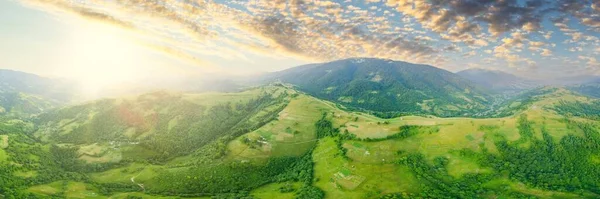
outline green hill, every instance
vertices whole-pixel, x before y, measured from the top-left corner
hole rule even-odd
[[[572,86],[570,86],[569,89],[580,93],[591,97],[600,98],[600,81],[596,81],[598,82],[592,83],[583,84]]]
[[[52,108],[56,107],[59,103],[42,98],[43,97],[17,92],[8,92],[6,93],[0,93],[0,115],[7,117],[28,117],[37,114],[41,113]]]
[[[320,98],[336,102],[351,109],[366,110],[383,117],[391,117],[401,114],[430,114],[447,117],[454,116],[470,115],[484,109],[491,99],[488,93],[472,83],[453,73],[429,65],[420,65],[397,61],[367,58],[358,58],[335,61],[326,63],[305,65],[274,73],[268,75],[265,79],[271,81],[277,80],[295,85],[298,89]]]
[[[39,76],[32,74],[16,71],[0,69],[0,116],[17,117],[27,117],[44,112],[46,110],[57,107],[70,101],[74,96],[74,87],[68,82],[61,80],[52,79]]]
[[[158,161],[162,161],[191,153],[209,143],[225,136],[236,137],[243,133],[261,126],[272,119],[286,103],[285,95],[267,87],[241,93],[229,94],[185,94],[162,92],[155,92],[129,98],[99,100],[94,102],[65,108],[45,113],[39,116],[36,121],[40,126],[39,130],[35,133],[36,137],[48,142],[87,147],[94,145],[120,148],[121,158],[128,159],[144,158]],[[99,154],[88,154],[91,160]]]
[[[238,93],[214,93],[194,94],[157,92],[126,98],[101,100],[48,112],[30,123],[14,120],[1,122],[0,141],[7,139],[7,146],[0,142],[0,177],[4,184],[0,193],[6,196],[24,197],[145,198],[171,197],[266,198],[597,198],[600,194],[597,188],[600,182],[595,176],[600,175],[599,121],[598,100],[590,99],[561,88],[545,88],[525,94],[510,103],[510,114],[500,118],[441,118],[433,116],[406,116],[388,119],[382,119],[369,114],[338,109],[336,104],[303,94],[285,86],[276,85],[252,89]]]

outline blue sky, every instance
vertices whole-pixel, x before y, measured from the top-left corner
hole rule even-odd
[[[115,80],[171,74],[214,73],[246,74],[280,70],[302,64],[354,57],[377,57],[431,65],[452,71],[474,68],[501,70],[533,78],[554,78],[562,76],[600,74],[600,1],[544,0],[515,0],[497,1],[475,0],[438,1],[418,0],[373,0],[313,1],[293,0],[255,1],[197,1],[193,4],[175,0],[141,0],[126,5],[114,1],[80,0],[6,0],[0,2],[0,56],[3,67],[46,75],[95,79],[99,83],[107,80],[102,76],[114,76]]]

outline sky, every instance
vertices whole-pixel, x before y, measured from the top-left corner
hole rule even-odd
[[[470,68],[500,70],[535,79],[548,79],[580,75],[600,75],[600,0],[347,0],[334,1],[324,0],[209,0],[0,0],[0,67],[59,77],[74,77],[99,85],[112,81],[163,75],[184,75],[203,73],[253,74],[280,70],[308,63],[323,62],[352,57],[375,57],[431,65],[454,72]]]

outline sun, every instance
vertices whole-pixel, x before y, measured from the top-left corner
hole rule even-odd
[[[144,49],[134,41],[131,33],[126,30],[102,24],[88,22],[76,31],[74,31],[63,49],[67,52],[61,52],[61,57],[68,66],[64,73],[68,76],[77,81],[83,86],[85,93],[92,94],[99,91],[105,87],[120,83],[137,80],[143,76],[145,70],[144,66],[148,65],[148,59],[146,54],[141,53]]]

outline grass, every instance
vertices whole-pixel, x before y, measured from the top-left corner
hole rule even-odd
[[[103,145],[96,143],[90,145],[80,146],[78,152],[80,155],[79,159],[86,161],[88,163],[100,163],[115,162],[119,162],[122,158],[122,154],[119,150],[115,150],[107,145]]]
[[[163,168],[159,166],[153,165],[149,165],[138,163],[133,163],[125,167],[113,169],[106,171],[98,173],[92,173],[90,176],[94,181],[103,183],[114,182],[131,183],[131,178],[135,176],[135,181],[138,183],[143,183],[148,181],[157,175],[158,171]]]
[[[230,152],[228,156],[229,159],[242,160],[258,158],[265,158],[273,156],[298,156],[303,154],[311,148],[315,143],[315,129],[314,124],[321,116],[322,111],[329,110],[330,106],[321,101],[308,96],[301,95],[290,101],[287,107],[280,112],[277,120],[273,121],[262,127],[252,132],[245,134],[246,137],[254,140],[262,138],[267,139],[267,144],[261,148],[253,149],[249,147],[241,142],[241,137],[229,143],[228,148]]]
[[[298,189],[302,186],[302,182],[283,182],[281,183],[273,183],[265,185],[254,190],[250,193],[250,194],[256,198],[261,199],[269,199],[273,198],[282,199],[293,199],[295,198],[295,194]],[[294,189],[296,191],[286,193],[281,193],[280,188],[287,185],[291,185]]]
[[[7,160],[9,156],[6,151],[5,151],[2,149],[0,149],[0,162],[3,162]]]
[[[97,189],[90,185],[85,183],[80,182],[68,181],[57,181],[47,184],[34,186],[29,188],[28,191],[32,193],[40,195],[46,197],[48,196],[63,193],[65,198],[108,198],[99,194]]]
[[[440,120],[439,124],[448,124],[446,125],[439,125],[439,132],[435,133],[424,132],[401,140],[387,140],[375,142],[351,141],[344,145],[349,151],[348,155],[355,160],[370,163],[380,163],[384,160],[393,161],[398,158],[396,151],[420,152],[430,159],[440,156],[448,155],[451,151],[469,148],[477,151],[481,151],[481,143],[487,148],[495,148],[493,141],[487,141],[494,136],[487,136],[489,132],[479,131],[480,125],[496,125],[502,123],[502,119],[496,120],[472,120],[462,119],[460,120]],[[503,129],[509,136],[509,140],[518,138],[518,133],[515,126],[515,131],[510,131],[507,129]],[[503,128],[507,128],[515,122],[506,122]]]
[[[475,160],[473,160],[463,157],[461,157],[458,155],[451,154],[446,156],[449,160],[447,167],[448,174],[453,177],[458,178],[462,177],[464,174],[471,173],[489,173],[493,171],[489,168],[484,168],[479,165]]]
[[[0,135],[0,149],[4,149],[8,147],[9,145],[9,139],[8,135]]]
[[[317,181],[313,184],[326,192],[326,198],[372,198],[382,194],[409,191],[418,191],[418,185],[417,181],[410,171],[406,167],[395,164],[372,164],[353,161],[351,162],[342,158],[333,138],[325,138],[320,140],[316,148],[313,153],[313,158],[315,162],[315,177]]]
[[[338,109],[326,102],[310,98],[304,98],[306,104],[321,102],[325,105],[316,110],[325,111],[329,113],[336,127],[340,127],[342,133],[346,130],[360,138],[382,138],[397,133],[400,126],[407,125],[437,126],[438,132],[424,132],[404,139],[386,140],[377,142],[355,141],[347,141],[342,145],[348,150],[347,154],[352,161],[342,158],[333,138],[325,138],[319,141],[313,155],[315,163],[315,185],[325,191],[328,198],[371,198],[386,193],[418,191],[420,182],[414,177],[409,169],[395,163],[399,158],[398,151],[423,153],[430,162],[436,157],[443,156],[449,159],[447,170],[450,176],[457,178],[469,173],[485,173],[494,172],[489,168],[481,167],[476,161],[459,155],[457,151],[466,148],[476,151],[480,151],[484,148],[493,153],[497,152],[495,142],[502,138],[511,142],[518,141],[521,137],[517,127],[518,114],[509,117],[480,119],[468,118],[445,118],[414,116],[408,116],[390,119],[382,119],[367,114],[352,112],[346,112]],[[564,136],[569,134],[582,135],[571,130],[560,120],[564,117],[546,109],[554,104],[544,100],[536,103],[529,109],[523,112],[528,115],[529,120],[534,122],[535,137],[541,139],[542,128],[546,128],[557,141]],[[290,109],[298,101],[292,101],[289,107],[283,111],[279,121],[270,124],[252,133],[256,136],[267,137],[272,140],[276,138],[279,132],[286,132],[285,118],[293,114],[300,114],[310,108],[300,108]],[[549,192],[510,185],[510,189],[542,197],[560,196],[564,193]],[[248,154],[259,155],[258,150],[249,150],[239,143],[232,142],[229,147],[242,154]],[[566,96],[565,100],[578,100],[570,96]],[[301,120],[306,124],[312,120]],[[261,153],[266,157],[272,154]],[[554,103],[560,101],[553,98]],[[274,147],[269,149],[275,151]]]
[[[43,195],[51,195],[56,194],[64,190],[63,181],[57,181],[48,184],[33,186],[28,189],[30,192]]]
[[[254,140],[266,138],[266,144],[254,149],[245,144],[238,138],[228,143],[228,154],[224,161],[264,160],[274,156],[298,156],[316,146],[312,154],[315,164],[314,168],[315,186],[325,191],[327,198],[375,198],[386,193],[411,192],[419,192],[421,181],[415,177],[409,168],[396,163],[400,158],[399,153],[422,153],[430,163],[436,157],[446,157],[449,161],[446,168],[449,175],[457,179],[469,173],[484,173],[495,172],[489,168],[482,167],[474,160],[459,155],[458,151],[466,148],[477,152],[486,149],[492,153],[497,152],[495,142],[502,138],[514,143],[521,138],[517,126],[518,114],[510,117],[481,119],[465,118],[440,118],[429,116],[408,116],[390,119],[382,119],[365,113],[341,111],[334,104],[304,95],[300,95],[292,99],[287,106],[280,112],[277,119],[244,136]],[[546,108],[562,100],[583,100],[578,97],[563,93],[537,102],[524,112],[533,123],[534,137],[540,139],[543,127],[557,140],[569,134],[581,136],[582,132],[572,130],[562,121],[563,117]],[[358,141],[344,141],[342,146],[347,149],[348,159],[343,158],[334,138],[329,137],[317,140],[315,136],[315,123],[321,116],[323,112],[327,112],[335,127],[339,127],[342,133],[346,130],[360,138],[383,138],[398,133],[400,126],[409,125],[434,126],[438,131],[424,132],[402,139],[390,139],[376,142]],[[176,158],[165,166],[150,165],[139,163],[133,163],[123,167],[102,172],[88,174],[93,181],[101,183],[115,182],[130,183],[133,176],[137,183],[143,183],[147,186],[159,186],[151,184],[151,180],[162,170],[167,170],[169,164],[185,163],[191,160],[190,156]],[[107,145],[91,144],[80,148],[81,158],[89,162],[101,162],[118,161],[122,158],[143,160],[154,155],[152,151],[133,145],[125,146],[111,155]],[[28,191],[38,194],[47,195],[64,192],[65,196],[73,198],[92,198],[97,191],[88,184],[72,182],[64,183],[61,181],[32,187]],[[183,99],[209,106],[230,101],[248,100],[263,92],[277,93],[287,89],[272,89],[268,88],[251,90],[240,93],[219,94],[215,93],[201,94],[184,94]],[[563,197],[578,197],[573,194],[533,189],[517,182],[500,178],[486,184],[486,186],[531,194],[542,198]],[[294,198],[294,193],[281,193],[278,189],[288,182],[268,184],[251,191],[252,195],[258,198]],[[177,198],[152,196],[141,193],[117,193],[110,198],[127,198],[127,196],[137,196],[145,198]],[[16,174],[21,177],[36,176],[36,172],[25,172]],[[178,124],[178,119],[169,121],[169,129]],[[0,162],[7,155],[0,148]],[[591,161],[600,162],[600,156],[594,156]],[[296,190],[300,187],[300,183],[291,183]],[[75,124],[66,122],[66,126]],[[278,108],[273,106],[266,109]]]
[[[224,93],[215,92],[211,92],[196,94],[184,94],[182,99],[201,105],[207,106],[207,108],[217,105],[229,102],[233,103],[236,102],[247,102],[250,100],[255,98],[264,92],[276,95],[284,89],[280,89],[282,88],[271,86],[265,86],[267,87],[256,88],[247,90],[242,92]]]
[[[117,193],[107,198],[112,199],[128,199],[132,197],[137,197],[147,199],[145,198],[162,199],[179,199],[182,197],[174,196],[162,196],[150,195],[142,193],[136,192],[128,192],[126,193]],[[212,197],[187,197],[185,198],[194,199],[209,199]]]
[[[98,190],[95,188],[84,183],[78,182],[69,182],[65,191],[65,194],[66,198],[79,198],[83,199],[84,198],[105,198],[105,197],[98,194]]]
[[[29,178],[37,176],[37,171],[17,171],[13,174],[16,176],[24,178]]]
[[[521,183],[512,181],[508,179],[504,178],[493,180],[483,185],[490,188],[505,189],[510,189],[514,191],[532,195],[541,198],[584,198],[581,196],[576,194],[563,192],[554,191],[550,191],[533,188],[528,187]],[[594,198],[588,196],[587,198]]]

